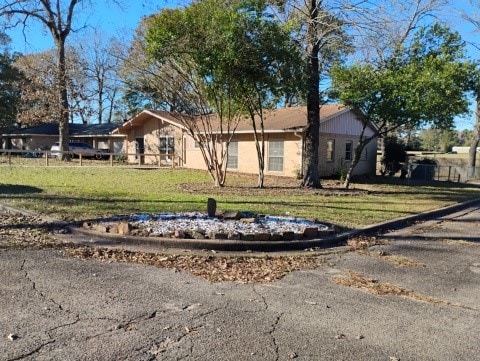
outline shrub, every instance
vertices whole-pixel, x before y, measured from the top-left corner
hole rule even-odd
[[[384,148],[383,155],[381,159],[381,169],[380,171],[383,176],[387,175],[392,176],[399,171],[402,167],[401,163],[403,163],[406,161],[407,155],[404,144],[398,141],[397,137],[388,137],[384,139]]]

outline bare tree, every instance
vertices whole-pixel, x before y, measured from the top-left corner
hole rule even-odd
[[[47,122],[59,122],[60,120],[58,111],[57,80],[55,69],[50,66],[55,60],[55,54],[51,51],[48,51],[40,53],[27,55],[19,57],[14,64],[16,68],[24,74],[25,78],[18,86],[21,90],[20,108],[17,114],[17,122],[23,124],[37,124]]]
[[[23,73],[26,79],[17,86],[21,89],[20,109],[17,118],[18,123],[31,124],[35,124],[49,122],[55,122],[59,123],[61,121],[58,101],[58,92],[59,84],[56,69],[50,65],[57,62],[55,51],[51,50],[17,57],[15,67]],[[79,118],[85,123],[89,110],[88,104],[85,103],[86,86],[85,67],[75,49],[68,47],[66,52],[67,64],[66,72],[67,76],[67,89],[69,105],[69,115],[72,122],[75,116]]]
[[[105,35],[96,30],[87,37],[83,39],[77,47],[83,52],[83,62],[85,65],[85,72],[88,82],[88,88],[86,95],[93,106],[91,108],[91,117],[95,118],[90,121],[99,124],[112,122],[115,101],[117,100],[120,85],[119,80],[116,74],[119,66],[119,58],[113,54],[113,50],[118,42],[110,37],[107,41]]]
[[[70,0],[66,1],[56,0],[2,0],[0,3],[0,18],[4,18],[4,27],[26,26],[31,21],[35,21],[41,23],[50,33],[54,42],[57,58],[56,68],[58,83],[57,95],[58,99],[59,137],[60,146],[62,151],[68,151],[69,131],[68,127],[69,119],[69,107],[67,86],[66,55],[66,42],[68,37],[72,31],[72,23],[74,19],[75,10],[79,4],[85,4],[87,0]]]

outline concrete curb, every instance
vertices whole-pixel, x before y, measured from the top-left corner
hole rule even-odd
[[[432,219],[444,216],[476,205],[480,206],[480,198],[478,198],[457,204],[426,212],[375,224],[339,234],[310,240],[294,241],[249,241],[180,239],[175,239],[155,237],[147,237],[123,236],[101,233],[77,227],[70,227],[71,233],[82,238],[87,238],[91,239],[80,243],[93,246],[143,246],[163,248],[193,249],[197,250],[236,251],[273,252],[306,250],[327,248],[345,245],[347,240],[354,237],[376,235],[405,227],[413,223]]]
[[[131,247],[140,246],[145,246],[159,249],[163,248],[205,250],[245,252],[245,251],[260,252],[270,252],[293,251],[330,248],[345,245],[348,239],[361,236],[369,236],[376,235],[406,227],[414,223],[434,219],[475,206],[480,207],[480,198],[471,200],[438,209],[375,224],[338,234],[310,240],[294,241],[248,241],[216,240],[176,239],[153,237],[147,237],[123,236],[101,233],[73,226],[65,222],[59,222],[49,217],[44,217],[44,219],[54,224],[56,228],[67,227],[70,231],[70,236],[79,237],[73,243],[89,246],[127,246]],[[39,214],[0,203],[0,211],[14,212],[30,216],[39,216]]]

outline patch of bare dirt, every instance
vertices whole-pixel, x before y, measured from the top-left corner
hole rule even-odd
[[[255,186],[255,179],[249,182],[247,176],[247,181],[230,186],[222,187],[213,187],[208,183],[183,183],[178,186],[180,191],[190,193],[204,193],[211,196],[226,195],[251,196],[262,195],[262,194],[271,196],[294,195],[309,195],[314,194],[322,196],[342,197],[351,196],[359,196],[371,194],[371,191],[362,189],[347,189],[343,188],[343,184],[337,181],[331,180],[324,181],[321,189],[310,189],[300,187],[300,182],[295,181],[290,178],[283,179],[282,177],[275,177],[265,182],[265,187],[260,189]]]

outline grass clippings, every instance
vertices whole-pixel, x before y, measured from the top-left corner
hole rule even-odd
[[[359,289],[371,294],[381,296],[398,296],[407,298],[413,300],[433,304],[448,306],[460,307],[459,305],[451,303],[451,302],[435,298],[427,295],[419,294],[413,291],[400,286],[387,283],[383,283],[375,279],[368,278],[360,273],[352,271],[348,271],[345,275],[337,275],[332,277],[333,282],[339,285]]]
[[[313,256],[287,256],[265,257],[236,257],[214,256],[182,255],[167,255],[158,253],[138,252],[100,248],[81,247],[67,249],[67,255],[82,259],[96,259],[101,261],[146,264],[161,268],[172,269],[183,271],[212,282],[221,282],[225,281],[247,283],[269,283],[280,279],[292,271],[303,269],[314,269],[320,264],[318,258]]]

